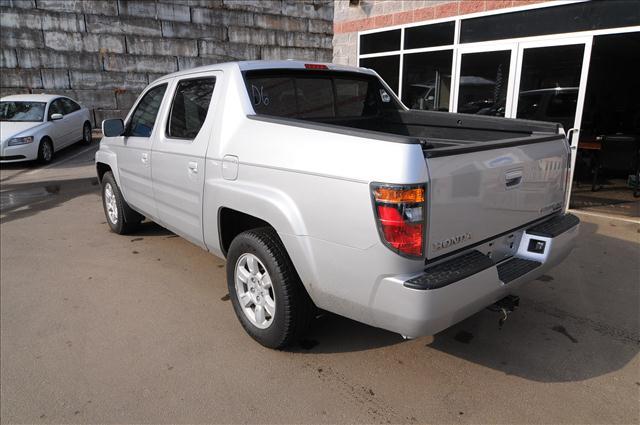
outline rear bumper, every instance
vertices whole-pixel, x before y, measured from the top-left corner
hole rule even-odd
[[[460,321],[510,294],[523,284],[540,276],[566,258],[573,248],[579,228],[579,220],[570,213],[551,219],[526,230],[521,240],[515,256],[496,264],[487,256],[477,251],[470,252],[427,269],[421,274],[394,276],[383,278],[372,305],[377,326],[411,337],[434,334]]]

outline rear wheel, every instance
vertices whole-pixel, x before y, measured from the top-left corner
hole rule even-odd
[[[139,224],[143,217],[133,211],[129,212],[130,208],[124,199],[119,189],[111,172],[106,172],[102,179],[102,197],[104,210],[107,221],[112,231],[118,234],[126,234],[132,232]],[[135,216],[135,219],[130,218]],[[128,215],[129,220],[126,219]]]
[[[237,317],[248,334],[258,342],[266,347],[280,349],[292,344],[302,337],[312,319],[315,308],[299,278],[287,253],[275,231],[267,227],[243,232],[232,241],[227,258],[227,276],[229,293]]]
[[[92,130],[91,126],[89,122],[85,122],[83,126],[83,137],[82,142],[86,144],[87,144],[91,143],[92,139]]]
[[[50,139],[45,137],[41,141],[38,150],[38,156],[37,158],[39,162],[43,164],[47,164],[51,162],[53,158],[53,145]]]

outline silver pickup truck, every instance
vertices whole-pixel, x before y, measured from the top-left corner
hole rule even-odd
[[[520,285],[537,277],[569,255],[578,232],[579,220],[565,211],[569,173],[569,149],[562,127],[558,124],[449,113],[408,110],[373,70],[345,66],[287,61],[254,61],[212,65],[167,75],[148,85],[124,120],[106,120],[96,162],[107,222],[115,233],[131,233],[145,216],[215,255],[226,258],[228,287],[235,313],[246,331],[262,345],[279,349],[298,340],[319,308],[410,337],[435,334],[482,309],[509,299]]]

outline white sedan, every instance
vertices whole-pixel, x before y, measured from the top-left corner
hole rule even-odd
[[[52,160],[54,152],[79,141],[90,143],[92,129],[89,110],[68,97],[45,94],[26,94],[7,96],[0,99],[0,163],[37,160],[43,163],[48,163]]]

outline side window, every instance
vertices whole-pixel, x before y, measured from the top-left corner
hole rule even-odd
[[[61,100],[63,107],[64,113],[67,114],[72,113],[82,108],[75,102],[70,99],[66,98],[62,98]]]
[[[50,104],[48,112],[48,119],[50,120],[52,115],[55,114],[60,114],[64,115],[65,113],[62,101],[62,99],[56,99]]]
[[[171,110],[167,131],[167,136],[172,138],[187,139],[191,140],[195,138],[199,132],[206,118],[215,84],[215,77],[203,78],[184,80],[178,83]]]
[[[125,135],[129,137],[150,137],[152,131],[162,102],[163,97],[168,84],[162,84],[149,90],[139,102],[128,123]]]

